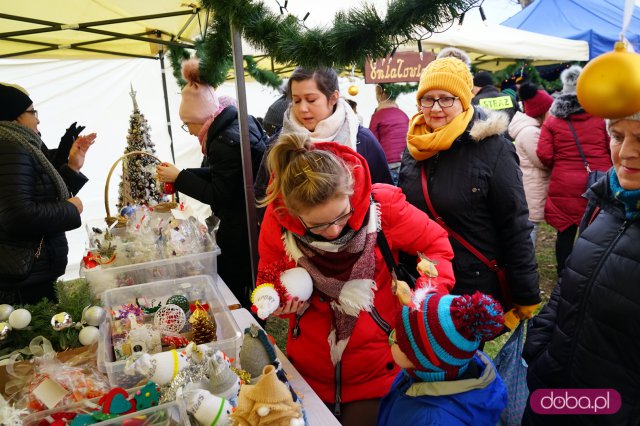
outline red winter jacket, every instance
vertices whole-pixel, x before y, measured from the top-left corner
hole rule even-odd
[[[372,116],[369,128],[380,143],[384,151],[388,163],[400,163],[403,151],[406,146],[406,138],[409,122],[408,116],[398,107],[389,107],[376,110]]]
[[[317,143],[315,148],[332,150],[352,166],[356,185],[351,201],[354,212],[347,225],[354,229],[360,229],[369,210],[371,192],[379,206],[382,229],[396,260],[399,249],[414,254],[419,251],[438,262],[437,268],[439,272],[437,283],[448,291],[453,287],[454,277],[451,262],[453,254],[446,232],[425,214],[408,203],[399,188],[384,184],[371,185],[366,161],[359,155],[347,147],[333,143]],[[383,397],[387,393],[398,371],[390,352],[387,335],[368,312],[361,311],[341,360],[340,398],[343,402]],[[290,321],[287,345],[287,356],[305,379],[324,402],[333,403],[336,398],[336,384],[335,369],[330,357],[328,338],[333,319],[329,299],[315,290],[310,299],[310,305],[298,322],[299,335],[295,339],[292,335],[295,321]],[[300,221],[285,210],[274,211],[274,204],[281,204],[278,200],[267,207],[259,238],[259,272],[287,256],[282,239],[282,228],[302,235],[305,231]],[[401,308],[395,296],[391,292],[391,277],[381,253],[376,246],[375,253],[375,280],[377,284],[374,301],[374,305],[381,318],[393,327],[397,315]]]
[[[543,123],[536,153],[542,163],[551,170],[550,182],[545,205],[545,221],[558,231],[563,231],[572,225],[579,225],[586,206],[587,201],[582,196],[586,189],[587,173],[574,138],[564,117],[559,117],[551,115]],[[609,144],[609,137],[607,133],[604,120],[584,112],[572,114],[567,116],[571,121],[591,170],[607,171],[612,165]]]

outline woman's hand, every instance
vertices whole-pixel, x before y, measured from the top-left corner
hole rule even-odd
[[[156,169],[157,177],[159,181],[164,182],[175,182],[180,172],[180,170],[173,165],[169,163],[163,162],[158,165]]]
[[[74,205],[77,209],[80,214],[82,213],[83,209],[83,205],[81,200],[77,197],[72,197],[68,199],[67,200],[67,201]]]
[[[271,314],[277,316],[290,314],[294,313],[298,315],[302,315],[307,309],[310,306],[308,302],[304,301],[300,301],[298,298],[294,297],[289,299],[284,306],[279,307]]]
[[[91,134],[79,136],[74,142],[71,148],[69,153],[68,164],[69,168],[77,172],[83,167],[86,153],[90,147],[95,141],[97,134],[92,132]]]

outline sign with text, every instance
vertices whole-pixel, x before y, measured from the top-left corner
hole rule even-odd
[[[390,58],[381,58],[374,61],[369,58],[365,63],[365,83],[386,83],[409,82],[418,82],[423,69],[431,62],[435,59],[435,54],[431,52],[423,52],[422,55],[418,52],[397,52]]]

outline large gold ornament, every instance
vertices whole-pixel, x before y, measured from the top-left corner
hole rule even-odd
[[[353,84],[349,86],[348,91],[349,95],[354,96],[355,96],[359,93],[359,89],[357,85]]]
[[[576,89],[579,102],[588,113],[603,118],[620,118],[640,112],[640,55],[626,51],[624,42],[616,42],[614,51],[599,56],[587,64],[578,78]]]

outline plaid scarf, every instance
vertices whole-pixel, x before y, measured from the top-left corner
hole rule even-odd
[[[374,278],[375,272],[375,256],[374,251],[379,220],[376,206],[373,202],[370,207],[367,225],[356,231],[351,230],[341,238],[331,241],[318,241],[309,235],[299,236],[287,230],[283,235],[285,248],[290,256],[302,267],[308,271],[313,281],[314,287],[329,299],[334,316],[333,328],[328,338],[330,344],[332,361],[334,365],[340,360],[361,311],[370,311],[373,306],[374,292],[377,288]]]

